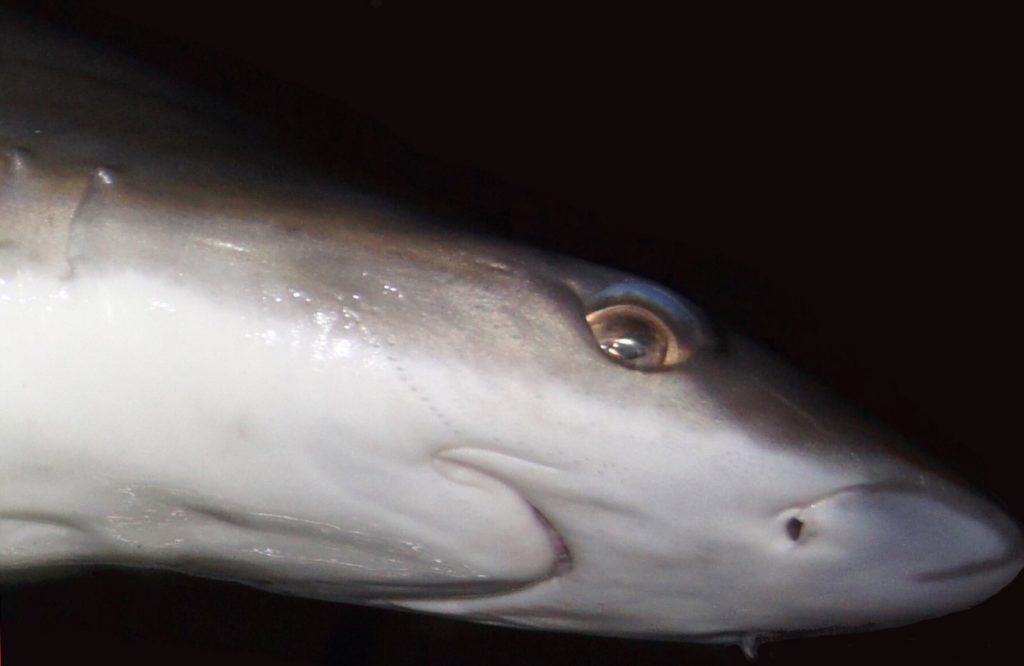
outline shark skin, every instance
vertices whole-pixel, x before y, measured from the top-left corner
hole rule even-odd
[[[826,392],[738,336],[716,333],[696,306],[657,284],[610,269],[500,241],[469,236],[275,160],[234,129],[232,111],[71,39],[0,13],[0,355],[0,581],[56,567],[103,565],[165,569],[309,597],[418,610],[525,628],[740,644],[749,653],[765,638],[903,625],[976,605],[1009,584],[1024,566],[1021,531],[997,506],[912,450],[893,433],[838,403]]]

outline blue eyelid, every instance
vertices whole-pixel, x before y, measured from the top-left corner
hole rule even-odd
[[[714,336],[705,316],[699,308],[681,296],[657,284],[640,280],[626,280],[608,286],[586,298],[585,305],[589,313],[614,305],[630,304],[642,307],[657,315],[691,348],[703,347],[713,344]]]

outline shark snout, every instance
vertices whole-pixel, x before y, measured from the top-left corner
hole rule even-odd
[[[876,483],[842,488],[785,517],[784,528],[798,550],[806,548],[809,556],[817,557],[839,568],[853,600],[895,610],[910,601],[924,615],[935,615],[978,603],[1010,583],[1024,567],[1024,538],[1018,525],[1007,515],[986,500],[945,482],[920,484]]]

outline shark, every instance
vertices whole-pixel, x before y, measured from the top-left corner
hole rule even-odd
[[[755,646],[768,638],[899,626],[975,606],[1008,585],[1024,566],[1024,538],[1016,522],[994,502],[748,340],[717,328],[690,300],[652,281],[580,260],[451,229],[393,204],[284,164],[236,129],[231,110],[120,57],[10,14],[0,13],[0,583],[67,568],[101,565],[163,569],[245,584],[278,593],[426,612],[515,627]]]

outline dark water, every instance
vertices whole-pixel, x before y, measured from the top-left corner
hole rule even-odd
[[[131,52],[268,116],[296,157],[462,224],[616,266],[662,281],[697,301],[726,324],[757,339],[898,430],[1024,518],[1019,457],[1019,247],[1004,227],[1009,178],[1000,158],[1008,123],[1001,110],[999,75],[957,29],[924,31],[915,21],[883,21],[658,15],[637,7],[595,17],[592,9],[435,9],[410,16],[386,1],[327,10],[305,3],[238,11],[186,3],[33,3],[32,12]],[[111,663],[388,664],[737,664],[745,661],[737,649],[513,631],[428,617],[271,596],[231,585],[157,574],[108,571],[4,590],[0,598],[5,664],[45,664],[87,655]],[[764,663],[863,663],[881,659],[1000,663],[1013,653],[1024,593],[1020,580],[980,608],[911,627],[860,635],[786,641],[761,647]]]

